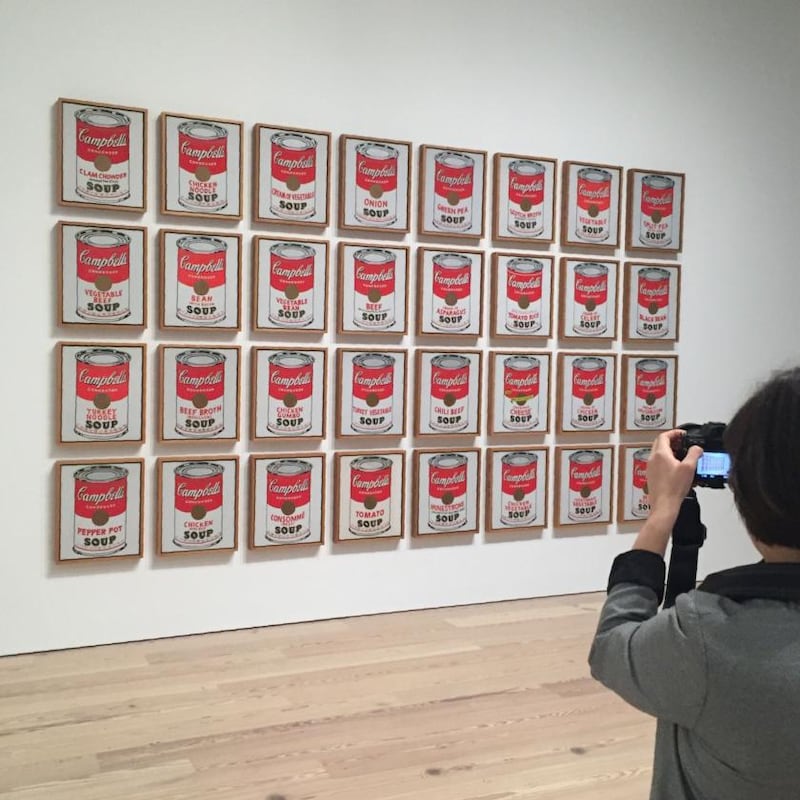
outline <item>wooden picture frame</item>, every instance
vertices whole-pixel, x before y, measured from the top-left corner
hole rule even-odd
[[[622,401],[621,430],[626,433],[662,432],[671,430],[676,427],[676,416],[678,377],[678,355],[665,353],[648,354],[622,355]]]
[[[57,102],[58,133],[57,186],[57,201],[59,205],[123,212],[144,213],[147,207],[147,165],[148,109],[66,98],[59,98]]]
[[[545,434],[550,432],[550,422],[551,414],[550,393],[552,370],[552,361],[550,352],[521,350],[507,351],[491,350],[489,354],[488,411],[488,435],[524,437],[528,435]]]
[[[230,220],[242,220],[243,213],[243,122],[220,118],[164,112],[160,116],[161,142],[161,213],[187,217]]]
[[[108,328],[144,329],[147,325],[148,297],[148,237],[146,227],[65,221],[60,221],[57,226],[58,300],[58,320],[60,326],[89,326],[93,329]]]
[[[89,446],[104,444],[143,443],[146,437],[146,344],[106,342],[57,342],[58,384],[57,428],[59,444],[78,444]]]
[[[558,352],[557,374],[558,378],[557,417],[557,433],[610,433],[616,431],[616,383],[617,355],[609,352],[570,352]]]
[[[622,166],[572,161],[565,161],[562,166],[562,199],[560,237],[562,246],[580,247],[585,250],[614,250],[620,246],[620,224],[621,214]]]
[[[241,381],[241,347],[237,345],[170,344],[159,344],[159,367],[160,381],[159,404],[159,442],[171,442],[239,441],[240,437]]]
[[[611,341],[617,338],[619,326],[618,308],[619,261],[610,259],[562,257],[560,263],[559,317],[561,338],[593,342]]]
[[[459,249],[460,250],[419,247],[417,251],[417,336],[459,336],[477,338],[483,335],[484,251]]]
[[[286,453],[250,456],[250,494],[249,549],[304,546],[321,546],[325,539],[326,491],[326,453]]]
[[[610,524],[613,520],[614,482],[614,446],[605,444],[579,446],[556,446],[555,451],[555,495],[556,509],[554,520],[554,527],[598,526]]]
[[[418,215],[418,232],[426,236],[483,239],[486,198],[486,165],[488,156],[487,151],[422,144],[420,148]]]
[[[648,347],[651,342],[677,342],[679,338],[680,316],[681,264],[636,261],[627,261],[624,266],[623,297],[623,318],[622,337],[624,342]]]
[[[330,223],[331,147],[331,132],[270,124],[256,124],[253,129],[254,154],[253,159],[253,222],[325,228]]]
[[[159,233],[160,267],[160,328],[166,330],[226,331],[232,332],[241,330],[241,313],[242,235],[225,231],[191,231],[162,228]]]
[[[253,240],[252,271],[252,329],[256,332],[290,332],[294,334],[320,334],[328,331],[329,245],[327,240],[256,236]]]
[[[410,207],[412,160],[412,143],[407,141],[342,134],[339,138],[339,228],[346,230],[366,230],[393,233],[408,233],[410,229]]]
[[[361,541],[371,539],[400,539],[404,537],[405,510],[405,450],[400,450],[336,452],[334,468],[335,477],[334,484],[333,536],[335,542]]]
[[[652,443],[625,444],[618,447],[618,467],[619,475],[617,499],[617,521],[621,523],[630,522],[636,522],[643,523],[649,515],[650,507],[647,482],[647,461],[651,451]]]
[[[100,559],[124,560],[141,558],[143,554],[144,480],[144,458],[122,458],[118,459],[60,460],[55,463],[55,495],[54,556],[57,564]]]
[[[342,334],[353,334],[375,336],[401,336],[408,333],[409,297],[409,270],[410,248],[406,246],[392,246],[381,244],[340,241],[338,247],[337,319],[337,333]]]
[[[157,553],[161,556],[189,555],[195,553],[234,552],[238,546],[239,456],[209,455],[185,457],[162,457],[157,459],[157,518],[156,537]]]
[[[414,449],[414,475],[412,497],[412,534],[416,537],[432,535],[476,534],[480,523],[481,466],[480,448],[442,449]]]
[[[677,254],[682,251],[685,185],[685,174],[680,172],[670,172],[658,170],[627,169],[627,250],[634,251]]]
[[[483,350],[437,350],[417,349],[416,354],[416,373],[415,389],[416,399],[414,432],[416,436],[478,436],[481,431],[482,394],[482,372]]]
[[[554,336],[554,288],[555,282],[554,257],[537,253],[507,252],[494,251],[492,255],[492,273],[490,334],[495,338],[509,338],[542,341]]]
[[[336,413],[336,435],[342,438],[372,436],[404,437],[406,433],[406,413],[408,354],[407,350],[387,349],[375,349],[365,350],[349,348],[337,348]]]
[[[297,348],[290,345],[285,347],[255,347],[251,349],[251,374],[250,437],[252,441],[273,440],[301,440],[320,441],[326,437],[327,421],[328,353],[326,348]]]
[[[548,492],[549,450],[545,446],[523,446],[514,448],[502,447],[490,447],[486,449],[485,460],[486,482],[486,505],[485,526],[487,532],[506,533],[534,531],[548,526]]]
[[[493,161],[493,219],[492,240],[497,241],[519,242],[544,245],[555,242],[555,206],[558,178],[558,161],[552,158],[506,153],[495,153]]]

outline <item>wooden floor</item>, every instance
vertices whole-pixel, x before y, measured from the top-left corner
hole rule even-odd
[[[323,800],[556,800],[640,800],[648,795],[654,722],[625,705],[589,678],[586,657],[603,596],[584,595],[305,624],[0,659],[0,797],[16,800]]]

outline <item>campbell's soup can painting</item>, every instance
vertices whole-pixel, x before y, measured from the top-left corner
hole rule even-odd
[[[574,332],[587,336],[594,336],[606,333],[608,326],[608,278],[609,270],[606,265],[593,262],[584,262],[574,265],[574,281],[573,314],[572,327]]]
[[[271,136],[271,194],[270,209],[272,213],[279,217],[292,220],[301,220],[314,216],[316,208],[317,141],[312,137],[296,132],[278,132]]]
[[[119,438],[129,431],[130,353],[112,348],[91,348],[75,353],[76,381],[75,433],[87,439],[100,440],[111,440]]]
[[[352,460],[350,467],[350,506],[349,531],[356,536],[373,536],[387,532],[391,528],[392,518],[391,513],[392,463],[390,459],[380,456],[364,456]]]
[[[274,434],[290,436],[303,434],[312,428],[313,404],[312,398],[314,371],[314,358],[306,353],[285,351],[272,354],[268,360],[269,368],[268,387],[268,408],[267,429]]]
[[[506,227],[510,233],[522,237],[535,237],[543,234],[544,226],[545,166],[539,162],[531,160],[514,160],[509,164],[508,181],[508,205]]]
[[[223,504],[223,467],[219,464],[203,461],[183,463],[175,467],[174,523],[173,540],[176,545],[186,549],[198,549],[212,546],[220,542],[223,536],[222,508]]]
[[[650,451],[646,448],[642,448],[635,451],[632,458],[632,480],[631,515],[638,518],[646,518],[650,513],[649,490],[647,480],[647,467]]]
[[[569,476],[568,509],[567,515],[570,520],[577,522],[591,521],[596,519],[602,515],[603,457],[601,451],[591,450],[582,450],[569,454]]]
[[[306,327],[314,321],[315,257],[315,249],[305,244],[292,242],[280,242],[270,247],[269,258],[269,320],[280,327]]]
[[[176,355],[176,433],[186,437],[204,437],[215,436],[224,431],[225,355],[219,352],[207,350],[187,350]]]
[[[595,357],[582,357],[572,360],[572,406],[571,423],[573,427],[581,429],[592,429],[600,427],[605,423],[606,403],[606,380],[607,364],[605,360]]]
[[[310,514],[312,463],[299,459],[281,459],[267,465],[266,489],[267,523],[265,534],[268,541],[280,544],[290,543],[302,541],[310,536]]]
[[[428,525],[431,529],[444,531],[455,530],[464,526],[467,522],[467,486],[468,464],[467,457],[462,454],[446,453],[433,456],[428,459],[428,481],[429,511]]]
[[[389,145],[370,142],[366,142],[356,146],[356,171],[355,218],[364,224],[387,225],[397,221],[398,184],[398,170],[399,150]]]
[[[588,242],[603,242],[611,236],[611,194],[612,174],[607,170],[591,167],[578,169],[577,180],[576,203],[576,227],[575,232],[577,237]]]
[[[518,257],[510,259],[506,266],[506,329],[514,333],[534,333],[542,328],[543,265],[542,261],[527,257]]]
[[[130,236],[120,231],[99,228],[81,230],[76,235],[76,265],[77,279],[76,314],[83,319],[95,322],[115,322],[126,318],[131,315],[130,300]]]
[[[219,238],[207,236],[186,236],[177,240],[177,285],[176,316],[181,320],[200,325],[211,325],[224,320],[226,316],[226,275],[227,243]]]
[[[74,471],[74,534],[73,549],[76,554],[90,556],[107,555],[121,551],[126,545],[127,521],[128,469],[114,465],[92,465]]]
[[[540,420],[539,406],[541,362],[537,357],[519,355],[503,358],[503,402],[502,425],[509,430],[528,431],[536,428]]]
[[[379,353],[364,353],[355,356],[352,361],[352,405],[351,428],[358,433],[381,433],[390,430],[394,423],[394,383],[395,357],[387,354]]]
[[[86,200],[102,203],[118,203],[130,197],[130,119],[126,114],[106,108],[89,107],[77,110],[75,114],[76,124],[76,193]]]
[[[431,358],[431,385],[430,428],[437,431],[462,431],[469,425],[468,397],[469,393],[470,362],[468,357],[457,354],[440,354]]]
[[[500,522],[507,526],[521,526],[529,524],[536,520],[537,506],[537,484],[538,454],[531,452],[511,452],[501,458],[501,505]]]
[[[668,271],[662,268],[648,267],[637,270],[637,308],[636,331],[639,336],[651,338],[658,338],[666,335],[669,331],[670,275]]]
[[[639,239],[642,244],[654,247],[666,247],[672,243],[673,233],[674,180],[664,175],[652,174],[641,177],[641,215]]]
[[[228,131],[220,125],[206,121],[190,120],[178,125],[179,204],[190,211],[219,211],[228,205]]]
[[[453,253],[440,253],[433,256],[432,263],[432,308],[431,325],[439,331],[463,331],[471,325],[471,306],[472,288],[471,284],[472,260],[469,256]]]
[[[357,327],[369,330],[384,330],[392,327],[396,320],[395,302],[396,272],[396,254],[389,250],[380,248],[359,248],[353,255],[353,280],[355,297],[353,317],[353,322]]]
[[[667,411],[666,407],[667,393],[667,378],[668,366],[666,361],[662,359],[649,358],[636,361],[634,369],[635,395],[634,426],[641,428],[653,428],[664,427],[667,423]]]
[[[434,171],[433,226],[441,230],[455,232],[468,231],[473,225],[473,205],[475,161],[471,156],[461,153],[449,151],[442,151],[435,156]]]

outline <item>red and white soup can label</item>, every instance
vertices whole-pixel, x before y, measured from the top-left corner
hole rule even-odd
[[[601,451],[583,450],[569,454],[569,483],[567,516],[571,520],[577,522],[591,521],[600,517],[602,513],[603,472],[604,468],[603,457]]]
[[[542,261],[527,257],[519,257],[510,259],[506,266],[506,311],[505,328],[513,333],[530,334],[537,332],[542,328],[543,286],[544,265]]]
[[[655,174],[651,174],[641,177],[641,207],[639,239],[642,244],[652,247],[667,247],[672,243],[673,233],[674,190],[675,181],[667,176]]]
[[[271,136],[271,184],[270,211],[278,217],[290,220],[303,220],[315,215],[316,207],[317,140],[309,136],[295,132],[278,132]]]
[[[176,355],[176,433],[186,437],[209,437],[218,435],[224,430],[225,360],[225,355],[219,352],[208,350],[187,350]]]
[[[75,114],[76,124],[76,193],[85,200],[103,203],[118,203],[130,197],[130,118],[125,114],[105,108],[90,107],[77,110]]]
[[[351,428],[358,433],[384,433],[394,426],[394,395],[395,357],[387,354],[379,353],[362,353],[352,358],[352,405]]]
[[[429,427],[437,431],[449,432],[465,430],[469,423],[470,361],[468,357],[457,354],[441,354],[433,357],[430,362],[431,376],[430,386],[431,398]]]
[[[471,325],[472,274],[472,259],[467,255],[451,253],[442,253],[432,256],[432,305],[431,326],[442,331],[462,331]]]
[[[207,236],[186,236],[177,240],[177,285],[176,316],[183,321],[199,325],[210,325],[223,321],[226,317],[226,282],[227,244],[223,239]]]
[[[605,333],[608,328],[608,276],[609,270],[606,265],[594,262],[585,262],[574,265],[573,315],[572,326],[574,332],[586,336],[595,336]]]
[[[632,458],[632,488],[630,512],[632,516],[639,518],[646,518],[650,511],[649,490],[647,480],[647,468],[650,450],[642,447],[634,452]]]
[[[529,525],[536,519],[537,505],[538,454],[532,452],[522,451],[505,454],[501,460],[501,505],[500,522],[508,527]]]
[[[637,275],[637,310],[636,331],[639,336],[650,338],[658,338],[666,335],[669,331],[670,281],[670,275],[668,271],[662,268],[647,267],[639,269]]]
[[[428,485],[429,507],[428,524],[431,529],[443,531],[455,530],[464,526],[467,522],[467,499],[468,461],[466,455],[446,453],[433,456],[428,459]]]
[[[668,365],[666,361],[662,359],[649,358],[636,361],[634,368],[635,392],[634,425],[639,428],[655,428],[664,427],[667,423],[667,383]]]
[[[544,205],[546,170],[542,163],[532,160],[515,160],[510,162],[508,174],[508,199],[506,228],[512,235],[532,238],[542,235],[544,228]]]
[[[392,327],[396,320],[396,254],[386,249],[378,248],[359,248],[353,255],[352,265],[355,300],[354,305],[353,322],[357,327],[370,330],[385,330]]]
[[[591,167],[578,169],[577,179],[576,202],[576,224],[575,233],[579,239],[589,242],[603,242],[611,236],[611,196],[612,176],[609,171]]]
[[[473,206],[475,161],[471,156],[461,153],[449,151],[442,151],[435,156],[434,173],[433,226],[441,230],[453,232],[468,231],[473,225]]]
[[[350,506],[349,531],[354,535],[367,537],[382,534],[390,530],[392,522],[391,510],[392,498],[391,494],[392,484],[392,461],[388,458],[380,456],[364,456],[352,460],[350,467]]]
[[[312,395],[314,383],[314,358],[308,353],[285,351],[272,354],[268,360],[269,367],[268,388],[268,406],[267,429],[276,435],[293,436],[305,433],[311,429],[313,420],[313,404]]]
[[[302,541],[309,537],[311,532],[311,513],[312,463],[299,459],[280,459],[267,465],[266,486],[266,499],[267,521],[265,535],[268,541],[278,544],[292,543]]]
[[[356,147],[355,217],[360,223],[385,226],[397,221],[399,151],[394,147],[382,143],[364,142]]]
[[[219,464],[203,461],[182,463],[174,468],[174,521],[173,540],[176,545],[186,549],[202,549],[219,543],[223,536],[223,476],[224,468]]]
[[[122,232],[110,229],[85,229],[76,233],[76,267],[77,277],[76,314],[83,319],[95,322],[115,322],[126,318],[131,314],[130,303],[130,253],[131,237]]]
[[[314,248],[305,244],[289,242],[281,242],[270,247],[269,277],[269,320],[279,326],[297,328],[308,326],[314,319],[315,258],[316,252]]]
[[[606,381],[607,363],[604,359],[593,357],[583,357],[572,360],[572,406],[571,423],[573,427],[581,429],[593,429],[602,426],[605,422],[606,390]]]
[[[73,551],[80,555],[109,555],[125,548],[127,529],[128,469],[114,465],[93,465],[74,471],[74,530]]]
[[[514,431],[532,431],[540,424],[540,388],[541,362],[537,357],[520,355],[503,358],[503,401],[502,424],[504,428]]]
[[[112,348],[92,348],[76,352],[76,388],[75,433],[85,438],[95,440],[112,440],[127,434],[129,426],[130,353]]]
[[[181,123],[178,127],[179,203],[183,207],[193,211],[218,211],[228,206],[228,131],[220,125],[203,121],[194,120]]]

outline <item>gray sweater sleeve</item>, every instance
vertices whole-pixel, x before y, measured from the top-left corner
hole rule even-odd
[[[658,612],[659,594],[653,587],[652,573],[638,581],[634,570],[624,570],[626,582],[615,583],[613,577],[589,656],[591,675],[632,705],[646,713],[691,729],[700,717],[706,694],[706,660],[701,628],[692,593],[679,596],[673,608]]]

